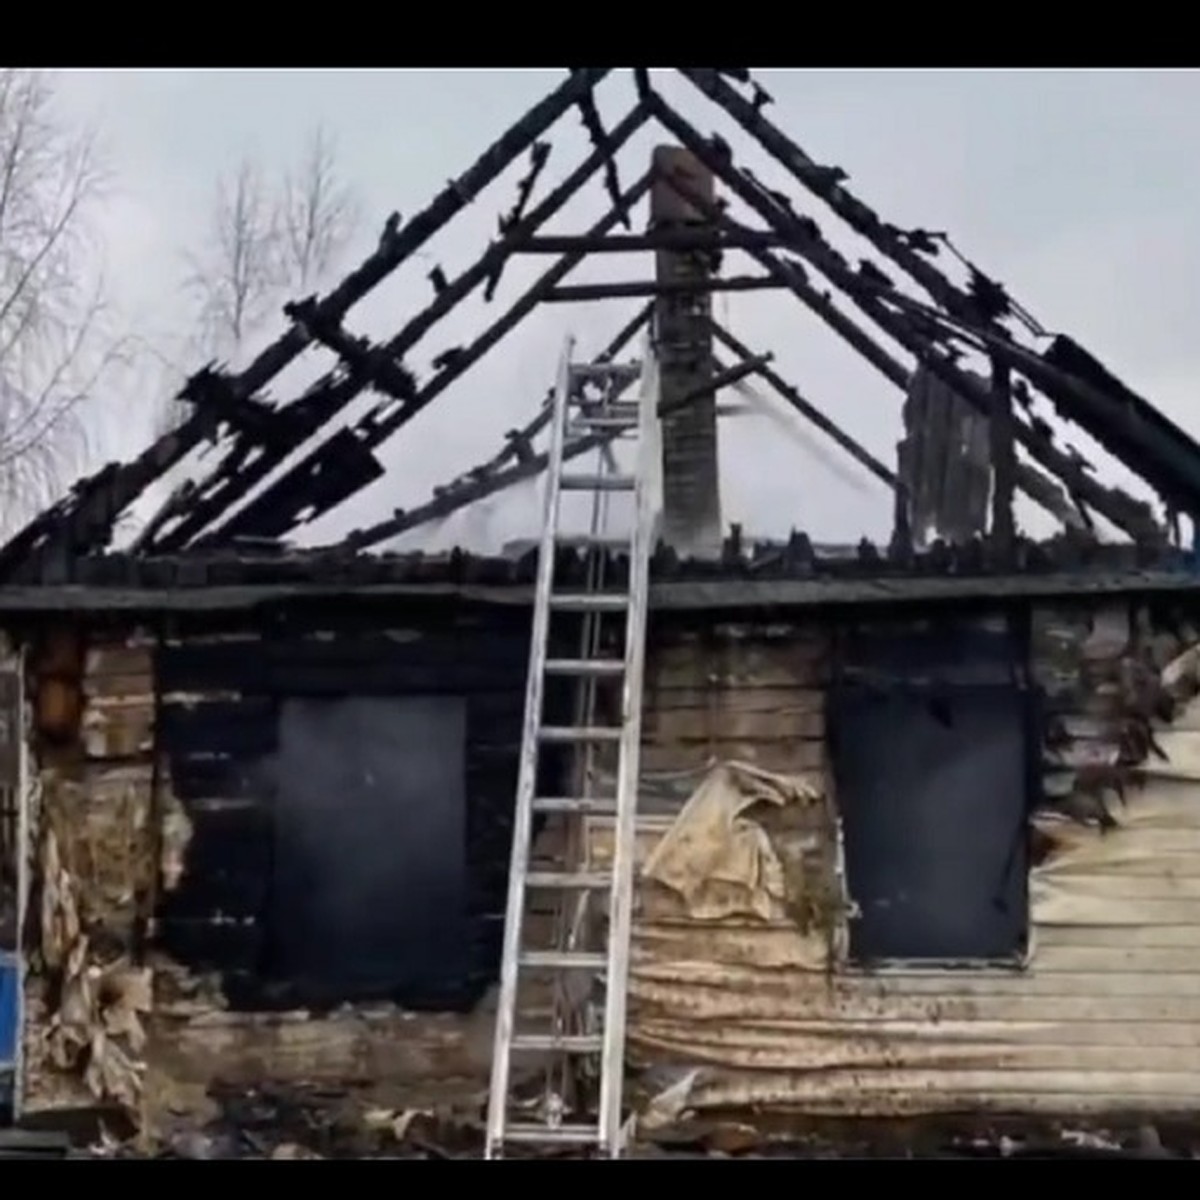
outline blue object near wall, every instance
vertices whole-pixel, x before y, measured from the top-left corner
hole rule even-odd
[[[18,987],[19,975],[16,957],[10,954],[0,952],[0,1074],[15,1061],[18,1015]]]

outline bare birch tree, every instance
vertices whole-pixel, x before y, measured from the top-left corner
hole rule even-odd
[[[193,256],[193,270],[187,284],[199,297],[199,340],[206,350],[218,354],[236,354],[248,332],[260,325],[283,281],[281,272],[279,207],[276,199],[271,196],[259,170],[250,160],[243,160],[229,178],[218,180],[207,253]]]
[[[337,266],[357,221],[357,203],[351,191],[341,182],[337,168],[335,145],[319,128],[309,137],[299,163],[277,180],[268,180],[250,159],[243,160],[229,177],[218,182],[206,253],[191,256],[192,270],[189,285],[200,298],[201,345],[205,351],[220,356],[237,355],[248,337],[258,333],[292,291],[300,292],[322,285]]]
[[[347,245],[357,226],[359,205],[351,189],[342,182],[337,164],[336,145],[319,127],[310,134],[295,166],[275,179],[267,178],[251,159],[243,159],[229,176],[219,181],[204,252],[189,255],[188,289],[198,298],[198,332],[190,339],[193,353],[230,362],[240,356],[248,340],[262,333],[290,295],[304,295],[325,285],[340,265]],[[162,428],[169,428],[184,417],[183,406],[174,402],[164,411]]]
[[[311,135],[298,166],[285,177],[281,209],[282,241],[280,248],[283,272],[288,285],[302,291],[322,284],[336,267],[357,224],[359,207],[355,196],[339,179],[336,163],[335,144],[319,126]]]
[[[53,78],[39,71],[0,67],[0,529],[9,529],[55,497],[83,466],[89,437],[83,406],[96,395],[107,369],[117,364],[124,347],[107,340],[102,326],[103,286],[98,247],[89,235],[88,219],[102,192],[105,176],[92,134],[70,129],[55,112]]]

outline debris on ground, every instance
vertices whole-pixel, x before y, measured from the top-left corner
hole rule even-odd
[[[43,1131],[0,1133],[0,1157],[174,1158],[194,1161],[239,1158],[287,1161],[362,1158],[421,1159],[473,1159],[482,1156],[484,1095],[453,1101],[382,1094],[364,1086],[214,1086],[208,1116],[166,1113],[151,1147],[132,1132],[102,1122],[86,1149],[71,1150],[66,1135]],[[833,1130],[805,1129],[793,1122],[769,1129],[749,1121],[744,1113],[700,1118],[688,1111],[686,1097],[695,1080],[688,1071],[656,1076],[651,1096],[660,1103],[642,1108],[642,1120],[631,1123],[638,1135],[625,1151],[629,1158],[687,1159],[842,1158],[1169,1158],[1194,1156],[1188,1131],[1131,1121],[1122,1131],[1044,1124],[1036,1128],[985,1124],[943,1128],[872,1130],[851,1125]],[[575,1157],[574,1151],[532,1153],[533,1157]]]

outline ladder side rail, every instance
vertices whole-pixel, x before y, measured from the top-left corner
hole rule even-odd
[[[647,339],[640,396],[635,500],[636,512],[632,534],[621,731],[608,936],[609,946],[604,1019],[599,1123],[601,1147],[614,1159],[622,1153],[622,1107],[629,962],[632,920],[637,805],[640,771],[641,719],[649,585],[649,564],[660,515],[659,464],[655,461],[659,451],[659,380],[657,364]]]
[[[534,608],[532,619],[525,710],[514,817],[501,967],[500,991],[496,1012],[485,1155],[489,1159],[502,1153],[507,1117],[512,1041],[515,1023],[527,871],[532,847],[532,802],[537,783],[539,759],[539,730],[541,723],[552,589],[568,399],[572,381],[571,372],[574,338],[568,337],[564,345],[555,395],[545,487],[545,515],[540,546]]]

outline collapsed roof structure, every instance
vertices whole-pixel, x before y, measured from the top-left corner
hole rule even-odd
[[[653,316],[659,356],[664,354],[663,313],[685,313],[693,337],[663,369],[679,376],[671,408],[697,410],[690,437],[709,423],[715,462],[715,392],[753,373],[897,494],[897,544],[901,550],[939,502],[920,486],[918,464],[934,410],[919,397],[955,396],[984,451],[983,496],[991,496],[991,545],[1004,557],[1015,542],[1012,499],[1018,489],[1086,538],[1097,514],[1140,547],[1167,547],[1169,527],[1148,505],[1096,479],[1078,453],[1061,445],[1032,407],[1035,392],[1143,479],[1162,501],[1168,516],[1200,513],[1200,446],[1066,335],[1051,336],[993,279],[961,256],[945,235],[891,226],[847,189],[845,171],[817,163],[763,114],[769,97],[744,69],[681,69],[679,73],[750,136],[801,186],[899,270],[895,279],[866,260],[853,265],[827,240],[816,220],[742,168],[724,140],[704,134],[664,99],[645,70],[634,70],[637,102],[611,129],[603,123],[593,95],[610,69],[575,69],[409,221],[392,214],[373,253],[328,293],[286,304],[287,330],[238,373],[212,363],[191,377],[180,396],[190,409],[182,421],[130,462],[106,465],[0,547],[0,580],[11,583],[69,578],[72,563],[109,547],[118,521],[144,492],[208,440],[222,448],[217,465],[178,488],[141,531],[132,549],[142,556],[175,555],[279,538],[324,514],[385,474],[376,452],[544,302],[626,296],[650,299],[599,357],[613,360]],[[755,352],[711,319],[710,294],[770,287],[789,292],[907,395],[908,448],[894,471],[849,437]],[[531,166],[484,255],[453,279],[435,271],[433,300],[384,344],[373,344],[345,327],[351,308],[414,255],[526,152]],[[547,461],[532,445],[549,420],[548,403],[489,460],[437,490],[428,503],[351,533],[337,551],[363,551],[538,473]],[[416,345],[467,296],[481,289],[490,301],[507,262],[519,253],[556,256],[552,266],[475,340],[436,359],[432,375],[419,379],[404,361]],[[564,286],[565,277],[591,254],[650,249],[687,265],[682,274],[648,283]],[[579,110],[592,142],[591,152],[556,188],[532,203],[549,151],[545,135],[573,109]],[[608,214],[579,236],[541,236],[538,231],[597,175],[609,194]],[[291,401],[268,396],[264,389],[309,347],[326,348],[338,359],[335,368]],[[618,154],[637,131],[654,122],[687,154],[656,154],[650,171],[629,184],[618,173]],[[657,219],[671,204],[654,199],[649,228],[633,232],[630,212],[654,190],[674,195],[677,221]],[[328,433],[336,418],[364,391],[379,398],[357,421]],[[720,277],[725,252],[744,254],[762,269],[757,275]],[[754,225],[734,219],[707,181],[754,214]],[[968,368],[964,352],[987,360],[990,378]],[[952,258],[967,278],[956,283],[941,263]],[[568,457],[596,447],[596,438],[567,448]]]

